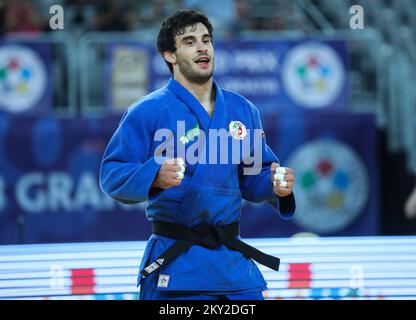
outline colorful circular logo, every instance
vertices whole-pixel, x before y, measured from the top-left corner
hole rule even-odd
[[[336,232],[343,229],[354,221],[363,209],[369,196],[368,179],[366,168],[355,151],[345,144],[331,140],[315,140],[300,147],[291,157],[288,162],[288,166],[294,169],[297,178],[294,190],[297,203],[297,210],[293,220],[307,231],[323,234]]]
[[[231,121],[229,124],[229,131],[233,138],[238,140],[242,140],[247,135],[247,131],[245,126],[242,122],[238,121]]]
[[[46,72],[44,64],[36,52],[26,47],[14,45],[0,46],[0,109],[10,112],[22,112],[34,107],[35,103],[41,98],[46,88]]]
[[[305,108],[315,109],[327,107],[338,97],[343,87],[345,80],[345,71],[342,63],[339,58],[337,53],[330,47],[321,43],[299,44],[289,52],[283,63],[282,74],[282,79],[286,92],[293,101]]]

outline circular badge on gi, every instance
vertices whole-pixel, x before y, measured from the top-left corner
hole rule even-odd
[[[247,135],[247,131],[245,125],[239,121],[231,121],[229,125],[229,130],[232,137],[238,140],[242,140]]]

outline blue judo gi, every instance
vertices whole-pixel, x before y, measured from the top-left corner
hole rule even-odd
[[[262,129],[258,110],[252,103],[237,93],[219,88],[214,80],[215,98],[215,109],[211,119],[203,107],[192,94],[174,79],[170,79],[166,87],[151,93],[137,101],[127,110],[106,149],[103,158],[100,173],[100,184],[103,191],[121,202],[131,204],[147,201],[146,215],[149,221],[164,221],[189,227],[193,227],[202,222],[207,222],[213,225],[225,225],[240,220],[242,199],[254,202],[266,201],[275,208],[282,219],[291,219],[295,210],[295,200],[293,194],[281,199],[275,195],[270,177],[270,164],[279,160],[262,138],[262,171],[256,175],[244,175],[242,169],[247,166],[241,159],[241,163],[214,164],[190,163],[185,159],[187,165],[184,177],[180,185],[166,190],[150,188],[161,165],[155,152],[162,142],[154,139],[155,131],[165,127],[173,132],[175,143],[179,141],[177,134],[177,121],[184,121],[186,132],[197,126],[206,133],[206,145],[208,145],[208,129],[224,129],[229,131],[230,121],[240,121],[249,130]],[[190,292],[211,294],[260,291],[267,289],[267,284],[255,263],[238,251],[232,250],[223,245],[216,249],[210,249],[198,245],[194,245],[171,262],[163,266],[149,277],[143,279],[139,273],[138,284],[161,293]],[[139,270],[145,267],[176,241],[171,238],[152,234],[147,244]],[[192,143],[185,143],[186,150]],[[203,156],[209,157],[209,149]],[[229,135],[230,141],[235,138]]]

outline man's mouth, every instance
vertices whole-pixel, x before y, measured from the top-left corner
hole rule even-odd
[[[194,62],[198,64],[201,67],[208,67],[208,66],[210,62],[210,58],[207,56],[203,56],[201,57],[200,57],[194,60]]]

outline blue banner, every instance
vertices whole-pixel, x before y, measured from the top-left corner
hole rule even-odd
[[[216,65],[214,74],[221,87],[235,91],[249,99],[258,106],[262,113],[272,113],[278,110],[282,110],[286,113],[298,113],[309,110],[344,110],[348,102],[347,97],[347,54],[345,41],[322,41],[305,39],[300,40],[225,42],[216,43]]]
[[[0,113],[17,115],[42,114],[49,113],[52,109],[52,88],[51,49],[49,44],[32,42],[23,42],[9,40],[0,42]]]
[[[253,205],[246,202],[243,210],[242,227],[242,234],[251,237],[291,236],[298,233],[307,232],[325,236],[334,236],[377,235],[379,231],[379,206],[377,141],[375,116],[369,115],[330,114],[320,112],[305,116],[294,116],[277,113],[273,116],[263,118],[267,142],[277,154],[283,166],[291,167],[295,170],[296,182],[294,187],[297,204],[297,209],[294,219],[290,221],[284,221],[278,218],[272,209],[265,205]]]
[[[150,236],[150,225],[145,216],[145,204],[130,206],[120,204],[102,193],[98,183],[98,175],[101,158],[108,141],[118,124],[120,116],[101,119],[56,119],[48,117],[0,118],[0,244],[94,241],[143,240]],[[292,116],[277,113],[263,119],[267,142],[280,158],[282,165],[294,168],[297,179],[295,191],[298,209],[294,221],[282,221],[267,204],[256,205],[245,202],[242,211],[242,237],[286,237],[301,232],[310,232],[322,235],[374,235],[378,233],[378,208],[376,131],[374,117],[362,115],[317,114],[305,116]]]
[[[235,91],[251,100],[260,110],[264,114],[271,114],[277,111],[293,114],[300,114],[305,112],[318,110],[337,111],[345,111],[348,104],[348,85],[347,73],[348,67],[346,43],[340,40],[324,41],[315,39],[287,40],[269,41],[219,41],[214,43],[215,51],[215,61],[214,78],[223,88]],[[110,109],[124,110],[142,95],[164,86],[171,75],[166,64],[154,47],[136,43],[110,44],[108,48],[107,71],[107,91],[110,95],[107,100]],[[129,87],[132,95],[128,94]]]
[[[146,221],[143,209],[144,205],[129,206],[118,203],[101,192],[98,182],[98,173],[103,152],[110,137],[116,128],[120,118],[94,119],[55,119],[50,117],[0,118],[0,243],[35,243],[89,241],[132,240],[146,238],[150,232],[150,226]]]

